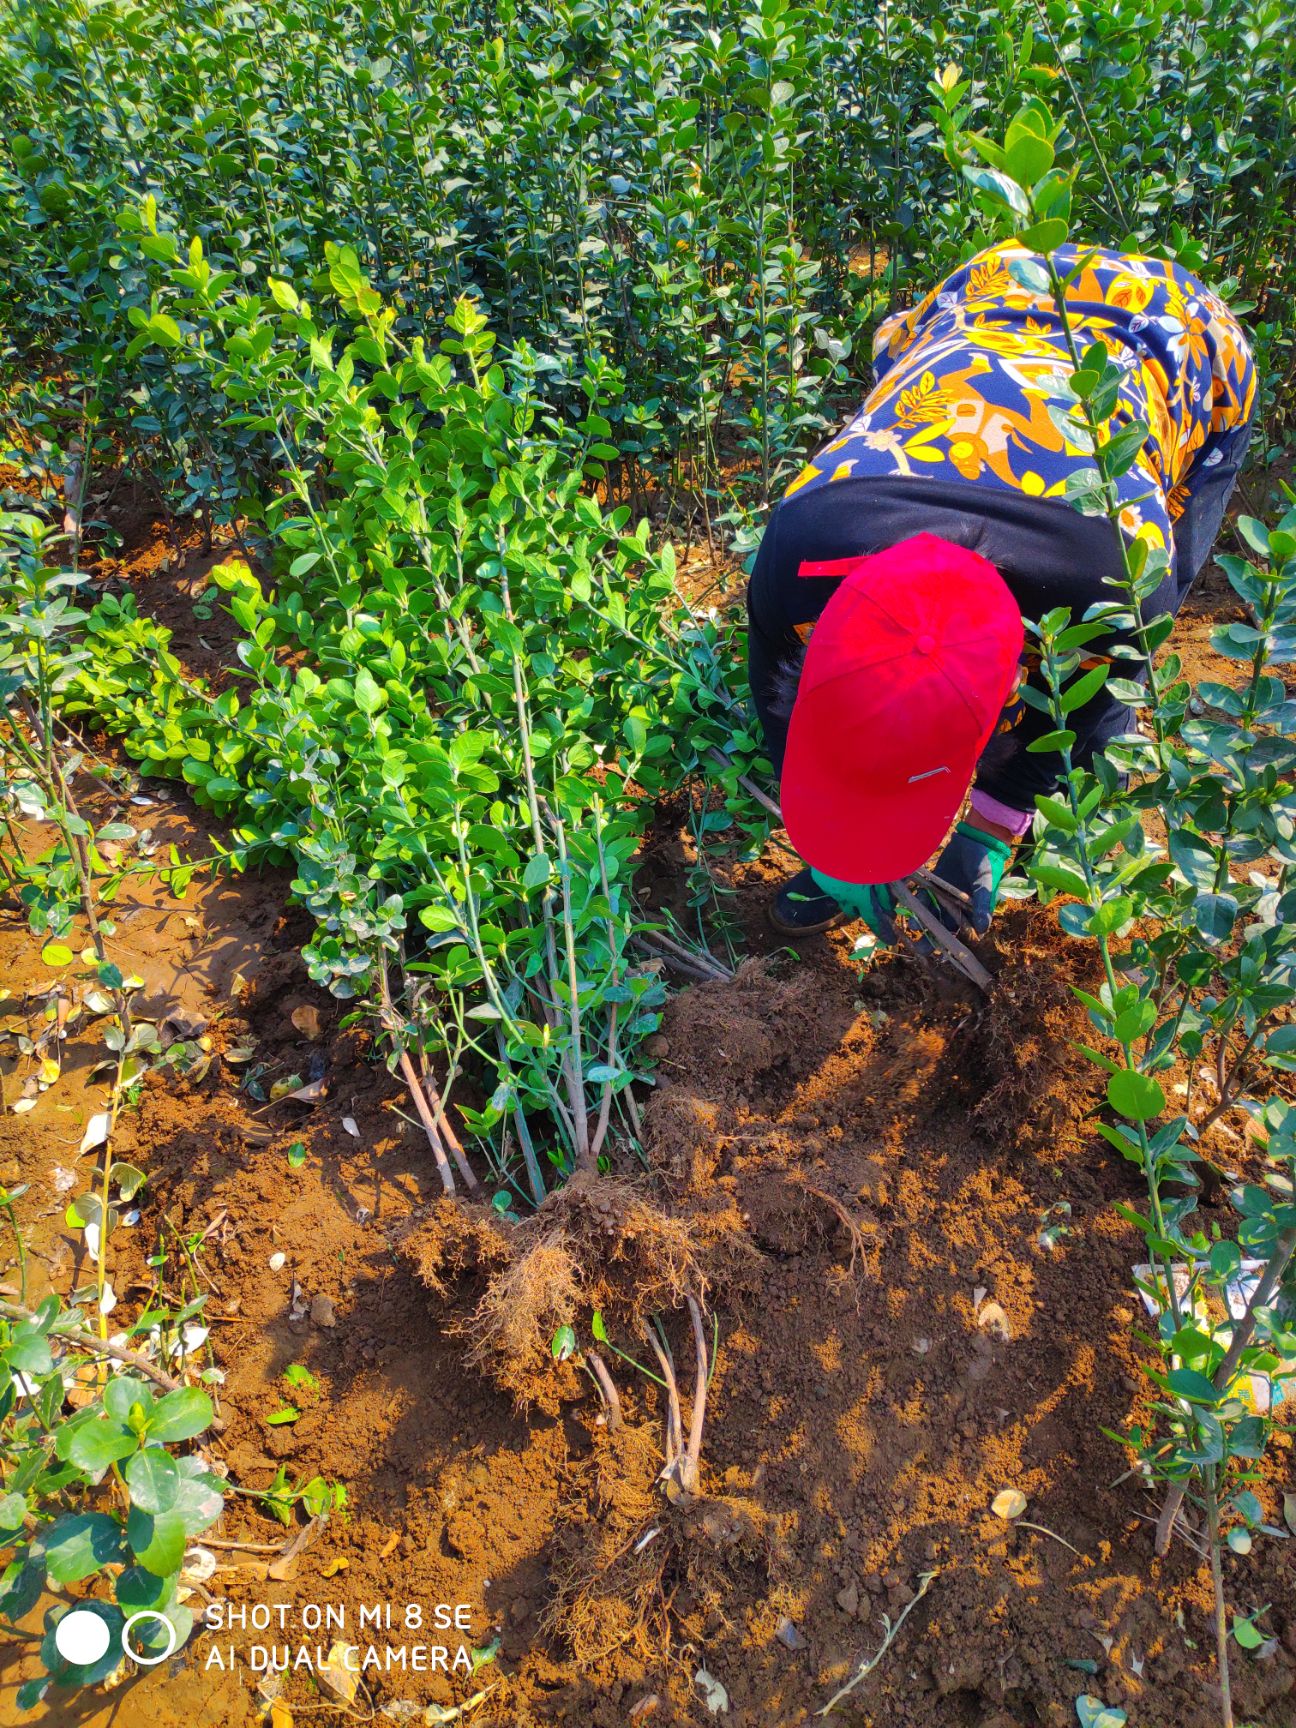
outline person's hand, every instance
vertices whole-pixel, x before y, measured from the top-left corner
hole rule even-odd
[[[949,886],[967,895],[967,904],[954,909],[928,889],[920,894],[947,928],[956,934],[969,928],[978,935],[986,932],[998,902],[1001,883],[1013,855],[1013,843],[965,821],[959,823],[932,872]],[[891,884],[852,884],[812,869],[809,873],[816,887],[835,901],[848,916],[862,919],[879,945],[891,946],[897,939],[896,917],[897,903]]]
[[[956,934],[964,924],[980,935],[988,928],[997,905],[1002,880],[1013,855],[1013,843],[962,820],[932,870],[934,875],[968,896],[969,904],[954,911],[942,903],[937,906],[942,922]]]
[[[896,940],[897,933],[894,918],[896,903],[889,884],[850,884],[812,869],[811,874],[816,885],[835,900],[848,915],[862,919],[878,941],[888,946]]]

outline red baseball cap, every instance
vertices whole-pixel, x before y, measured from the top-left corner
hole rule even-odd
[[[994,565],[979,554],[925,532],[875,554],[800,564],[800,577],[841,576],[810,638],[791,719],[782,777],[782,812],[796,851],[817,870],[842,881],[871,884],[894,881],[926,863],[947,833],[1017,678],[1025,634],[1019,608]]]

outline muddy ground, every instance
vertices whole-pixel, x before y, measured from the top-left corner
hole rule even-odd
[[[643,1361],[631,1300],[617,1308],[615,1269],[673,1241],[718,1330],[698,1502],[672,1506],[659,1486],[663,1411],[656,1386],[608,1348],[626,1425],[613,1434],[590,1379],[483,1328],[479,1302],[512,1253],[504,1226],[445,1210],[427,1141],[402,1115],[398,1087],[305,974],[282,873],[197,881],[183,903],[149,887],[122,898],[119,938],[156,1014],[213,1040],[203,1077],[151,1076],[122,1124],[118,1153],[149,1171],[139,1222],[113,1239],[113,1274],[124,1314],[137,1311],[156,1275],[146,1259],[167,1245],[166,1289],[204,1288],[227,1429],[209,1450],[237,1485],[264,1488],[279,1467],[345,1484],[348,1504],[298,1557],[288,1579],[267,1576],[287,1533],[250,1497],[234,1497],[219,1530],[221,1567],[208,1587],[233,1608],[272,1604],[285,1629],[203,1632],[182,1656],[109,1694],[46,1707],[25,1721],[237,1728],[262,1712],[253,1652],[329,1643],[310,1627],[316,1609],[344,1614],[348,1642],[410,1654],[418,1646],[478,1652],[477,1674],[370,1668],[350,1718],[419,1722],[484,1692],[461,1720],[494,1726],[730,1723],[750,1728],[809,1722],[929,1580],[893,1644],[837,1718],[873,1728],[1067,1728],[1081,1692],[1127,1709],[1132,1728],[1204,1728],[1215,1722],[1206,1566],[1181,1542],[1163,1563],[1151,1551],[1156,1501],[1102,1430],[1125,1428],[1146,1400],[1130,1271],[1140,1244],[1112,1207],[1138,1192],[1090,1123],[1097,1096],[1066,1041],[1081,1029],[1066,987],[1080,962],[1046,911],[1008,909],[981,950],[1000,983],[988,1005],[918,961],[893,957],[859,978],[845,934],[781,951],[763,925],[761,902],[786,862],[776,850],[735,872],[735,916],[751,957],[734,980],[676,994],[657,1042],[658,1085],[644,1097],[645,1161],[618,1152],[616,1203],[558,1198],[542,1221],[570,1237],[587,1296],[607,1289],[610,1344]],[[33,1289],[69,1289],[87,1274],[62,1215],[85,1117],[98,1105],[88,1040],[71,1038],[61,1077],[26,1115],[0,1117],[0,1181],[24,1181]],[[1296,1723],[1296,1544],[1262,1537],[1250,1557],[1225,1559],[1229,1602],[1242,1613],[1265,1605],[1279,1645],[1263,1663],[1235,1654],[1239,1719],[1274,1728]],[[206,670],[220,661],[219,625],[191,617],[210,557],[167,563],[160,535],[108,577],[135,583],[142,605],[175,624],[180,655]],[[173,790],[151,781],[132,816],[194,856],[208,850],[206,822]],[[642,877],[651,895],[678,901],[685,843],[667,811],[647,844]],[[28,1014],[39,965],[12,918],[0,930],[8,1020]],[[1181,625],[1179,644],[1199,669],[1210,617],[1230,615],[1227,590],[1209,585]],[[1278,1433],[1262,1498],[1280,1524],[1282,1488],[1296,1486],[1289,1432]],[[13,1688],[35,1668],[24,1645],[0,1651],[0,1724],[17,1720]],[[294,1362],[318,1377],[295,1425],[269,1426]],[[299,1670],[280,1697],[299,1721],[341,1719]],[[285,1076],[322,1074],[326,1096],[312,1105],[256,1099]],[[682,1306],[663,1314],[687,1390],[693,1343]],[[1031,1528],[1006,1524],[989,1507],[1005,1486],[1026,1495]],[[459,1610],[462,1631],[429,1631],[438,1603]],[[1241,1168],[1247,1147],[1226,1132],[1214,1151]],[[699,1670],[723,1688],[728,1710],[713,1715]],[[8,1045],[6,1098],[27,1072]],[[130,795],[125,781],[97,792],[105,807]],[[589,1310],[571,1315],[588,1344]]]

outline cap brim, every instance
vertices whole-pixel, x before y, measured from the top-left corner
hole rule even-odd
[[[799,856],[816,869],[843,882],[874,884],[898,880],[925,864],[941,844],[957,816],[976,767],[976,754],[913,783],[884,789],[870,787],[852,767],[859,758],[852,750],[853,740],[840,739],[835,750],[827,751],[794,709],[782,775],[782,811],[788,835]]]

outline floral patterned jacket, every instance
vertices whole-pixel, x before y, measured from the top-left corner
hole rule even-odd
[[[874,338],[875,386],[856,418],[809,463],[787,493],[862,473],[965,480],[1010,488],[1032,497],[1064,500],[1068,476],[1093,464],[1086,452],[1069,442],[1049,410],[1048,379],[1072,368],[1060,318],[1049,296],[1038,296],[1015,281],[1008,267],[1013,260],[1033,258],[1025,248],[1008,245],[985,250],[933,290],[916,308],[883,321]],[[1070,246],[1057,259],[1064,274],[1087,254],[1085,266],[1067,289],[1068,312],[1079,352],[1099,340],[1126,373],[1112,430],[1140,419],[1150,430],[1135,466],[1122,478],[1124,531],[1174,553],[1173,525],[1211,469],[1228,460],[1231,441],[1249,424],[1257,387],[1251,352],[1239,323],[1215,294],[1172,262]]]

